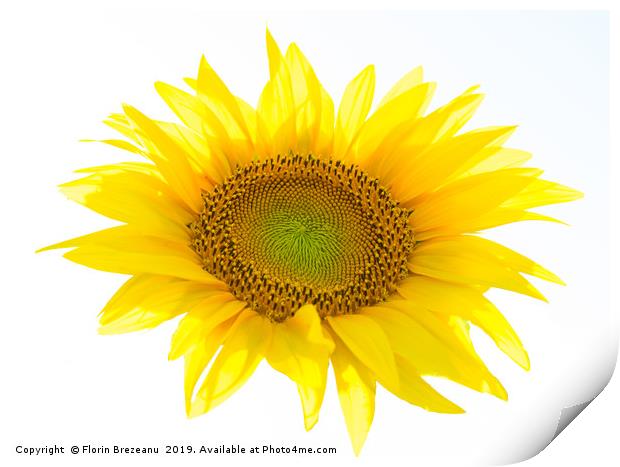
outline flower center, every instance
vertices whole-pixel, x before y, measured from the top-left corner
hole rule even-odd
[[[277,322],[283,321],[306,303],[314,303],[321,317],[355,312],[357,308],[382,301],[395,290],[396,283],[407,276],[407,259],[413,245],[413,234],[408,222],[411,211],[399,207],[386,190],[356,166],[343,164],[339,161],[317,159],[311,156],[289,155],[252,163],[236,169],[236,173],[209,192],[203,193],[204,206],[198,217],[190,226],[192,233],[192,247],[202,259],[204,269],[225,282],[236,297],[258,312]]]

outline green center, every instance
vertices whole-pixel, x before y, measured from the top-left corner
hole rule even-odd
[[[266,218],[263,226],[265,254],[271,257],[274,263],[280,265],[282,269],[290,270],[290,274],[303,280],[308,280],[320,283],[325,276],[330,276],[335,264],[343,249],[341,235],[337,226],[333,225],[327,220],[296,213],[280,212]]]
[[[280,199],[273,211],[266,215],[263,220],[256,225],[257,243],[256,247],[263,250],[265,257],[270,258],[268,267],[274,273],[296,278],[301,281],[326,286],[338,280],[338,276],[342,271],[341,264],[347,241],[344,225],[322,208],[321,203],[315,202],[320,195],[319,189],[313,199],[298,200],[290,199]]]

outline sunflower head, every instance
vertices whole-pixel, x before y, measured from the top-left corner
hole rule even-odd
[[[255,108],[231,92],[203,57],[196,79],[187,79],[188,91],[158,82],[155,87],[182,123],[156,122],[129,105],[105,122],[124,137],[103,141],[132,153],[139,160],[81,170],[86,176],[61,186],[66,196],[122,224],[47,247],[69,249],[65,257],[91,268],[131,275],[101,312],[101,333],[120,333],[152,327],[183,314],[172,340],[170,358],[185,357],[185,406],[190,416],[206,413],[240,388],[263,359],[297,385],[307,430],[317,422],[330,364],[333,369],[343,412],[355,452],[361,449],[373,419],[376,382],[407,402],[434,412],[459,413],[463,410],[445,398],[423,379],[427,374],[442,377],[506,400],[506,391],[477,355],[469,336],[470,324],[482,328],[517,364],[529,369],[529,358],[514,330],[485,295],[489,288],[500,288],[544,299],[525,275],[561,283],[557,276],[513,250],[477,235],[488,228],[523,220],[554,220],[529,209],[579,198],[580,192],[540,178],[541,170],[524,167],[531,155],[505,145],[515,127],[494,127],[461,132],[483,98],[475,86],[444,105],[427,112],[435,85],[424,81],[421,67],[406,74],[373,109],[374,67],[367,67],[347,85],[337,110],[306,58],[294,43],[283,54],[267,32],[270,77]]]
[[[282,322],[306,303],[314,304],[320,318],[354,312],[361,306],[372,305],[384,300],[396,290],[397,283],[408,275],[407,262],[414,241],[409,219],[412,210],[400,208],[390,197],[389,192],[356,166],[335,161],[291,154],[254,162],[235,169],[235,173],[211,191],[203,194],[204,206],[196,220],[190,226],[192,233],[192,248],[202,259],[204,269],[226,283],[234,296],[274,322]]]

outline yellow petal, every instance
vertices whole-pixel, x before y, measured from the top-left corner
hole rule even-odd
[[[503,147],[501,148],[493,148],[476,164],[459,175],[459,178],[508,168],[516,168],[520,167],[532,157],[531,153],[521,150]]]
[[[236,98],[206,60],[204,55],[201,60],[197,82],[197,88],[198,96],[217,117],[226,129],[229,137],[234,140],[245,140],[246,145],[245,150],[251,152],[245,155],[251,157],[252,145],[252,138]]]
[[[395,179],[392,186],[393,195],[404,203],[426,192],[434,190],[441,186],[449,177],[466,170],[470,167],[473,161],[477,161],[482,151],[491,147],[500,148],[502,144],[516,128],[514,127],[493,127],[485,129],[479,129],[462,134],[431,146],[415,157],[403,160],[401,169],[407,173],[407,177],[403,178],[399,184]]]
[[[473,133],[479,132],[489,135],[497,134],[496,138],[470,157],[466,158],[463,163],[456,168],[451,175],[445,178],[443,182],[438,185],[438,188],[458,178],[462,178],[464,174],[471,172],[476,173],[483,173],[488,172],[490,167],[496,166],[496,170],[508,168],[520,167],[529,154],[524,152],[517,153],[506,151],[503,146],[516,129],[516,126],[508,126],[506,127],[492,127],[480,129]]]
[[[430,310],[447,315],[455,315],[470,321],[488,334],[500,349],[514,361],[525,369],[529,369],[529,358],[519,338],[513,329],[497,308],[478,291],[469,287],[445,282],[422,276],[413,275],[400,282],[397,291],[406,299]]]
[[[209,126],[209,122],[216,118],[197,97],[173,86],[162,82],[156,82],[155,85],[156,90],[160,96],[185,125],[199,133],[203,131],[203,124]]]
[[[459,96],[444,106],[439,108],[428,116],[427,124],[418,129],[423,131],[416,132],[410,143],[420,142],[419,136],[423,141],[437,142],[444,141],[455,136],[460,129],[469,121],[483,100],[484,95],[478,92],[479,86],[476,85],[469,88]],[[426,130],[430,130],[429,135]]]
[[[185,371],[184,386],[186,415],[190,415],[192,401],[196,385],[200,377],[215,354],[228,333],[236,318],[237,317],[233,317],[219,324],[203,337],[190,349],[184,355]]]
[[[205,137],[221,150],[231,151],[231,142],[226,128],[215,113],[197,97],[165,83],[156,82],[156,89],[162,98],[187,127],[185,134],[192,130],[198,138]],[[194,153],[193,158],[204,173],[209,169],[216,172],[213,176],[219,175],[218,181],[230,175],[232,169],[226,158],[221,156],[219,151],[211,151],[209,145],[202,142],[198,157]],[[169,127],[173,124],[159,122],[159,127]],[[174,137],[169,131],[168,136]],[[177,131],[184,131],[177,127]]]
[[[202,269],[200,260],[187,244],[176,242],[161,238],[145,235],[130,226],[124,225],[104,230],[58,243],[44,248],[38,251],[65,248],[75,248],[64,254],[66,258],[77,263],[99,270],[133,275],[143,273],[177,277],[200,282],[222,288],[226,286],[221,281]]]
[[[203,300],[193,308],[189,310],[187,314],[180,322],[172,338],[171,348],[168,359],[173,360],[179,357],[185,353],[195,345],[221,323],[237,315],[246,307],[246,303],[238,300],[234,296],[228,292],[219,293],[211,295]]]
[[[305,305],[298,310],[294,316],[280,323],[272,323],[272,337],[271,344],[266,353],[267,360],[273,368],[283,373],[297,383],[306,386],[317,388],[324,386],[329,354],[333,348],[333,343],[323,333],[321,322],[314,305]]]
[[[463,409],[441,395],[421,377],[417,369],[412,365],[410,361],[397,354],[395,359],[399,374],[400,384],[398,388],[385,387],[390,391],[400,398],[410,403],[432,412],[456,414],[461,413],[465,413]]]
[[[423,114],[431,100],[435,87],[434,83],[423,83],[400,94],[375,111],[360,129],[354,144],[353,149],[355,160],[361,163],[372,158],[383,158],[385,154],[390,154],[399,146],[414,126],[418,118]]]
[[[153,146],[149,152],[149,156],[158,167],[169,184],[190,208],[197,212],[202,207],[198,177],[189,164],[186,151],[172,139],[153,121],[131,106],[124,106],[125,113],[146,136]]]
[[[412,221],[416,232],[423,232],[466,223],[471,223],[473,219],[483,216],[499,206],[508,199],[518,193],[535,180],[535,176],[541,172],[530,169],[505,169],[500,171],[476,175],[454,182],[433,193],[427,194],[415,203],[415,209]]]
[[[423,83],[423,68],[419,66],[409,72],[399,80],[381,100],[378,106],[378,109],[401,94]]]
[[[324,396],[326,384],[326,374],[325,376],[323,385],[317,388],[298,384],[297,386],[302,406],[304,417],[304,426],[307,431],[311,430],[316,424],[318,422],[320,410]],[[325,368],[327,370],[327,364]]]
[[[375,380],[367,367],[363,364],[352,354],[344,343],[333,335],[336,344],[335,349],[331,356],[331,360],[334,372],[341,407],[354,452],[358,456],[363,446],[373,421],[375,405]]]
[[[110,218],[131,224],[142,231],[174,240],[187,239],[189,234],[186,225],[193,220],[193,215],[163,181],[153,176],[140,172],[120,167],[115,169],[100,170],[83,178],[60,185],[60,189],[68,198]]]
[[[317,155],[334,155],[333,147],[334,141],[334,105],[333,101],[325,89],[321,88],[321,110],[320,133],[315,146]]]
[[[103,334],[116,334],[151,328],[156,326],[165,321],[190,310],[195,304],[218,291],[218,290],[200,283],[171,277],[142,274],[131,278],[122,286],[101,311],[99,332]]]
[[[254,157],[258,154],[264,153],[264,152],[259,144],[264,144],[258,140],[257,129],[257,119],[256,110],[249,104],[242,99],[235,95],[235,99],[239,108],[242,117],[246,127],[250,135],[251,140],[254,142],[255,152]]]
[[[506,399],[506,393],[500,382],[490,373],[482,361],[473,354],[469,353],[457,337],[454,329],[441,320],[440,316],[421,308],[413,303],[402,300],[386,301],[382,306],[364,307],[361,312],[379,326],[387,336],[394,352],[410,362],[422,375],[441,376],[476,390],[492,394],[502,399]],[[381,383],[397,394],[398,385],[395,389],[389,382]]]
[[[327,320],[332,329],[358,359],[365,365],[380,379],[394,387],[398,387],[398,374],[389,341],[379,326],[369,318],[360,314],[347,314],[333,317],[328,315]]]
[[[135,145],[124,140],[115,139],[93,140],[85,139],[79,141],[84,142],[98,142],[110,145],[117,148],[136,154],[140,155],[145,156],[145,154],[143,150]]]
[[[350,82],[347,86],[342,97],[337,116],[334,137],[334,155],[341,160],[346,159],[351,144],[364,122],[372,104],[375,84],[375,71],[373,65],[369,65]]]
[[[198,392],[190,410],[190,416],[196,416],[207,412],[224,401],[240,388],[252,374],[264,356],[264,352],[269,345],[271,328],[267,319],[250,310],[246,310],[238,317],[228,335],[221,349]]]
[[[271,142],[270,154],[261,154],[261,157],[274,156],[278,154],[286,154],[296,148],[296,114],[290,73],[287,65],[269,32],[267,32],[267,43],[270,62],[271,77],[261,94],[257,108],[258,124],[258,132],[264,140]]]
[[[307,431],[317,422],[326,383],[326,373],[330,354],[333,349],[333,343],[329,337],[324,334],[319,316],[314,305],[305,305],[298,310],[293,317],[288,319],[281,323],[272,323],[272,337],[271,344],[266,353],[267,360],[273,368],[283,373],[297,383],[304,413],[304,421]]]
[[[461,219],[460,221],[423,231],[416,232],[416,240],[423,241],[433,238],[438,237],[452,236],[464,233],[475,233],[487,229],[510,223],[529,220],[553,222],[563,224],[565,223],[552,217],[519,209],[504,208],[500,206],[478,217],[467,219]]]
[[[583,193],[563,185],[545,180],[537,179],[525,187],[521,192],[502,203],[502,207],[513,209],[527,209],[540,206],[567,202],[576,200],[583,197]]]
[[[75,170],[76,173],[85,173],[89,174],[102,173],[102,174],[109,173],[114,173],[120,171],[125,171],[138,173],[150,176],[165,183],[165,180],[155,165],[150,163],[138,162],[119,162],[121,163],[98,165],[100,166],[92,166]]]
[[[268,28],[266,30],[266,43],[268,58],[270,77],[272,79],[276,76],[280,68],[283,57],[281,52],[276,42],[273,37]]]
[[[440,321],[443,326],[448,326],[453,332],[455,337],[460,344],[460,349],[466,353],[481,364],[483,364],[474,347],[470,335],[470,323],[457,316],[441,316]],[[498,397],[503,400],[508,400],[508,395],[498,379],[497,381],[498,388],[503,394],[497,394]]]
[[[447,281],[470,285],[479,285],[502,288],[543,300],[546,300],[539,291],[518,273],[522,272],[555,282],[561,283],[559,278],[540,266],[515,252],[488,240],[471,236],[458,236],[456,237],[439,238],[420,243],[414,250],[410,262],[410,270],[414,273]]]
[[[183,125],[179,125],[165,122],[158,122],[159,126],[178,144],[185,149],[191,167],[199,176],[199,182],[200,186],[203,191],[212,191],[214,186],[222,182],[231,174],[231,161],[224,155],[223,151],[214,140],[203,132],[199,133]]]
[[[448,104],[417,120],[415,124],[410,130],[408,136],[402,140],[400,147],[394,149],[391,154],[385,154],[373,170],[373,174],[379,177],[389,187],[402,176],[403,162],[411,163],[425,151],[430,145],[448,140],[469,120],[482,100],[482,95],[466,92],[452,101]]]
[[[324,155],[323,150],[332,142],[324,140],[329,135],[324,135],[321,131],[324,112],[330,113],[330,108],[323,109],[323,96],[324,90],[318,80],[310,64],[294,42],[289,47],[286,53],[285,59],[290,72],[294,104],[296,109],[297,141],[297,151],[304,153],[311,153],[318,156]],[[331,113],[331,125],[333,133],[333,103]],[[330,119],[329,114],[325,118]],[[325,104],[329,106],[329,102]]]
[[[138,134],[140,131],[133,127],[129,120],[125,114],[113,113],[109,117],[102,122],[120,133],[124,136],[128,138],[135,143],[139,150],[141,150],[145,147],[143,146],[141,138]]]
[[[461,236],[457,239],[463,247],[479,251],[485,251],[492,254],[499,261],[512,269],[556,284],[565,285],[565,283],[556,275],[550,271],[528,258],[503,245],[481,237],[473,236]]]

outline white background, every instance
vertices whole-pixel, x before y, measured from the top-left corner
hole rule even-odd
[[[99,121],[126,101],[157,118],[173,118],[151,86],[157,79],[181,86],[181,77],[194,75],[202,52],[233,91],[254,104],[267,75],[264,35],[267,24],[282,47],[295,40],[313,64],[320,79],[336,101],[348,81],[368,63],[376,64],[379,96],[408,69],[422,63],[428,79],[439,82],[434,104],[438,106],[473,84],[481,84],[487,98],[468,128],[498,124],[520,124],[510,145],[534,152],[533,165],[545,169],[547,177],[584,191],[584,200],[543,210],[572,226],[532,223],[500,228],[488,234],[549,267],[567,282],[567,288],[537,282],[550,304],[495,291],[492,297],[513,324],[530,353],[533,370],[525,373],[500,353],[483,334],[474,335],[481,354],[509,392],[508,404],[440,380],[432,383],[469,412],[464,416],[431,415],[379,390],[374,424],[359,462],[370,466],[387,457],[396,464],[473,465],[519,461],[535,454],[552,439],[561,408],[592,399],[609,379],[616,358],[617,320],[609,311],[609,242],[608,19],[604,12],[524,12],[270,13],[218,14],[195,8],[45,8],[35,5],[2,14],[2,152],[5,160],[1,174],[4,315],[0,329],[3,373],[0,457],[11,464],[106,465],[109,461],[151,464],[225,462],[348,463],[354,460],[331,378],[318,426],[305,434],[295,386],[264,363],[242,391],[208,415],[188,421],[183,413],[182,363],[165,360],[174,322],[150,332],[120,336],[97,336],[96,314],[124,278],[73,265],[53,253],[34,255],[35,248],[110,225],[109,221],[63,199],[54,186],[73,177],[70,170],[130,158],[129,154],[77,140],[113,136]],[[147,457],[63,456],[33,459],[14,454],[18,444],[36,447],[56,443],[69,448],[72,444],[162,446],[166,444],[222,444],[337,447],[338,454],[300,459],[296,457]],[[609,446],[618,404],[609,387],[532,465],[547,465],[560,459],[603,464],[618,457]]]

